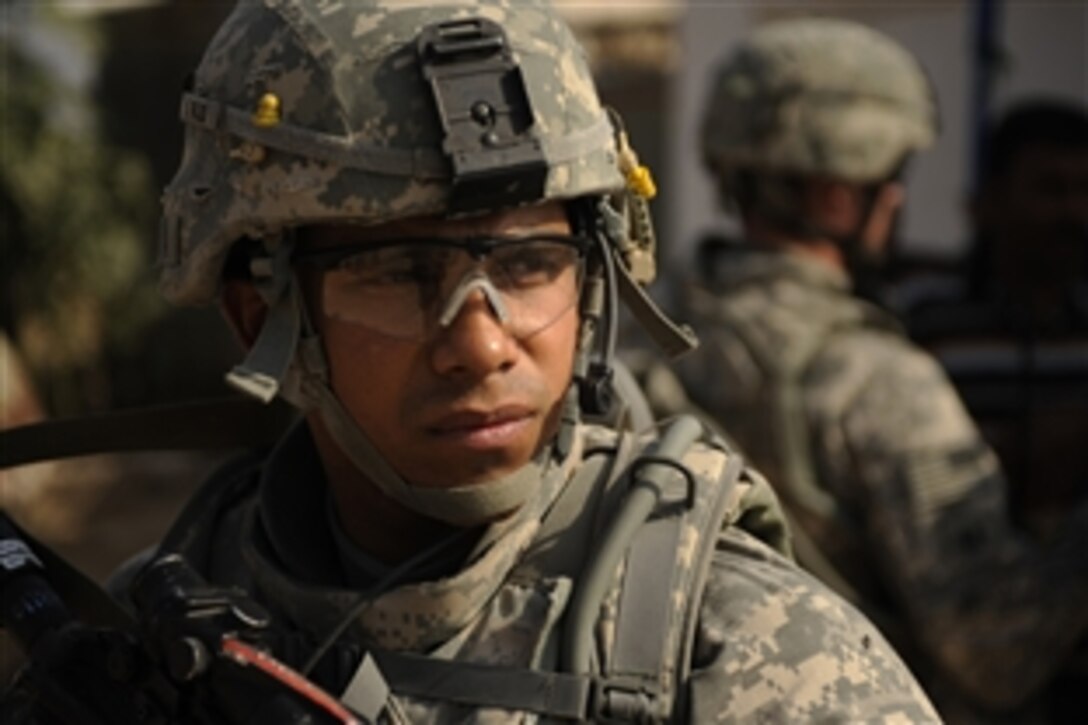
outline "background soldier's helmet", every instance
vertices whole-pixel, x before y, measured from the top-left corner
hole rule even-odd
[[[565,199],[623,189],[612,125],[601,107],[580,46],[546,4],[530,0],[459,0],[425,4],[382,0],[291,2],[287,0],[243,0],[213,39],[181,104],[187,129],[181,168],[165,192],[161,252],[164,294],[175,302],[201,303],[214,299],[228,248],[241,237],[262,238],[288,227],[319,223],[375,224],[397,218],[482,211],[551,199]]]
[[[931,144],[938,130],[937,107],[933,89],[918,61],[895,41],[868,27],[853,22],[827,18],[808,18],[775,22],[759,28],[724,60],[713,82],[703,120],[702,151],[707,168],[725,181],[740,170],[786,176],[824,175],[850,182],[869,183],[884,180],[894,173],[911,153]]]

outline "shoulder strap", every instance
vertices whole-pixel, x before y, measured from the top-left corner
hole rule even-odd
[[[767,432],[774,437],[774,448],[780,457],[783,480],[774,482],[785,487],[792,503],[820,516],[833,516],[838,508],[834,499],[817,484],[813,476],[814,461],[807,429],[801,383],[813,362],[832,335],[851,326],[843,323],[832,323],[817,333],[808,335],[790,356],[772,356],[751,337],[744,322],[734,318],[732,311],[722,308],[721,313],[726,323],[748,351],[768,382],[767,387],[772,392],[771,407],[772,430]]]
[[[295,416],[284,404],[264,405],[244,398],[224,398],[87,415],[83,417],[57,419],[0,431],[0,469],[42,461],[102,453],[117,453],[153,450],[175,450],[253,447],[272,444]]]
[[[545,516],[535,542],[511,574],[512,578],[535,579],[542,575],[578,578],[586,562],[586,552],[592,550],[592,542],[624,493],[619,481],[636,447],[635,434],[625,431],[616,432],[594,427],[586,438],[583,459],[570,482]]]
[[[782,492],[789,505],[784,511],[791,529],[795,557],[801,566],[814,574],[850,602],[860,606],[862,597],[820,548],[791,508],[802,515],[823,520],[842,519],[844,515],[835,498],[817,483],[815,476],[816,463],[806,422],[802,382],[817,356],[835,335],[861,324],[884,326],[880,317],[867,312],[861,319],[831,321],[815,334],[810,334],[799,347],[800,352],[788,357],[770,357],[764,348],[751,339],[743,322],[734,318],[731,311],[722,308],[721,314],[763,372],[771,394],[771,434],[774,442],[773,447],[780,462],[779,471],[782,477],[774,483],[784,488]]]
[[[664,722],[681,718],[687,707],[683,684],[689,675],[695,625],[712,554],[727,508],[739,500],[737,485],[743,466],[741,458],[710,446],[695,447],[695,441],[674,457],[636,457],[633,467],[641,465],[663,466],[672,470],[661,478],[663,489],[659,505],[634,536],[626,554],[621,581],[613,599],[616,610],[615,634],[611,650],[604,656],[599,710],[611,718]],[[640,473],[633,469],[629,475],[636,481]],[[707,470],[713,470],[714,476],[706,477]]]

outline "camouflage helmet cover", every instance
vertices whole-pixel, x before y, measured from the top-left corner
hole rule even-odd
[[[260,237],[288,227],[318,223],[374,224],[399,218],[451,213],[451,158],[443,150],[444,128],[416,51],[420,30],[435,23],[476,17],[499,24],[520,70],[532,112],[530,133],[547,166],[539,200],[571,198],[622,189],[613,130],[599,100],[580,45],[546,3],[536,0],[242,0],[211,42],[195,74],[193,89],[181,101],[186,134],[180,169],[164,193],[161,256],[163,293],[174,302],[201,303],[215,299],[225,258],[232,244],[243,236]]]
[[[890,176],[909,153],[931,145],[938,130],[937,107],[933,89],[919,62],[895,41],[864,25],[845,20],[826,18],[800,18],[764,24],[726,58],[716,73],[703,118],[702,147],[704,160],[711,171],[724,176],[741,169],[796,175],[824,175],[852,182],[874,182]]]

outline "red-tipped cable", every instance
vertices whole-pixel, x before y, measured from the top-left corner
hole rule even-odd
[[[243,666],[253,666],[280,682],[306,700],[321,708],[346,725],[362,725],[361,721],[346,708],[333,696],[296,671],[265,652],[251,646],[236,638],[228,636],[222,640],[221,652]]]

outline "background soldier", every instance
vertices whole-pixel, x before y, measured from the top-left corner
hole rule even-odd
[[[937,129],[937,109],[930,85],[917,61],[893,41],[861,25],[830,19],[803,19],[765,25],[725,59],[710,93],[703,131],[703,153],[725,200],[741,215],[747,244],[707,241],[700,250],[699,283],[689,296],[689,312],[704,345],[679,363],[693,403],[710,410],[775,485],[798,524],[798,559],[869,610],[930,685],[950,720],[1000,711],[1015,719],[1046,712],[1044,693],[1088,628],[1088,560],[1084,557],[1088,512],[1081,510],[1046,546],[1036,546],[1010,525],[1003,473],[935,360],[907,341],[893,318],[859,295],[886,248],[904,192],[899,179],[912,153],[931,144]]]
[[[233,384],[265,401],[280,394],[304,413],[273,451],[225,467],[197,494],[131,587],[133,605],[145,612],[149,580],[186,566],[218,587],[240,587],[271,615],[272,650],[370,720],[425,722],[533,722],[538,719],[658,721],[932,720],[936,714],[900,660],[870,623],[779,554],[787,546],[772,498],[760,479],[690,417],[643,437],[584,422],[583,415],[607,413],[618,295],[663,343],[682,350],[692,341],[656,312],[639,285],[652,277],[652,237],[645,206],[646,180],[615,118],[602,110],[578,45],[546,5],[520,0],[431,3],[270,1],[241,3],[214,38],[181,105],[187,132],[181,167],[165,194],[162,247],[163,289],[177,303],[219,302],[249,354],[228,376]],[[244,691],[219,687],[210,703],[241,719],[268,722],[273,701],[239,702]],[[190,636],[172,640],[170,674],[193,679],[202,671]],[[201,607],[218,600],[202,589],[200,600],[180,599],[185,625],[199,626]],[[175,631],[166,615],[144,621],[159,635]]]
[[[932,292],[906,311],[910,335],[939,359],[1010,476],[1013,514],[1029,528],[1043,534],[1066,516],[1071,506],[1088,496],[1088,355],[1088,115],[1082,107],[1063,101],[1038,98],[1018,102],[1003,113],[989,132],[983,148],[980,178],[970,206],[974,235],[961,277],[927,278]]]

